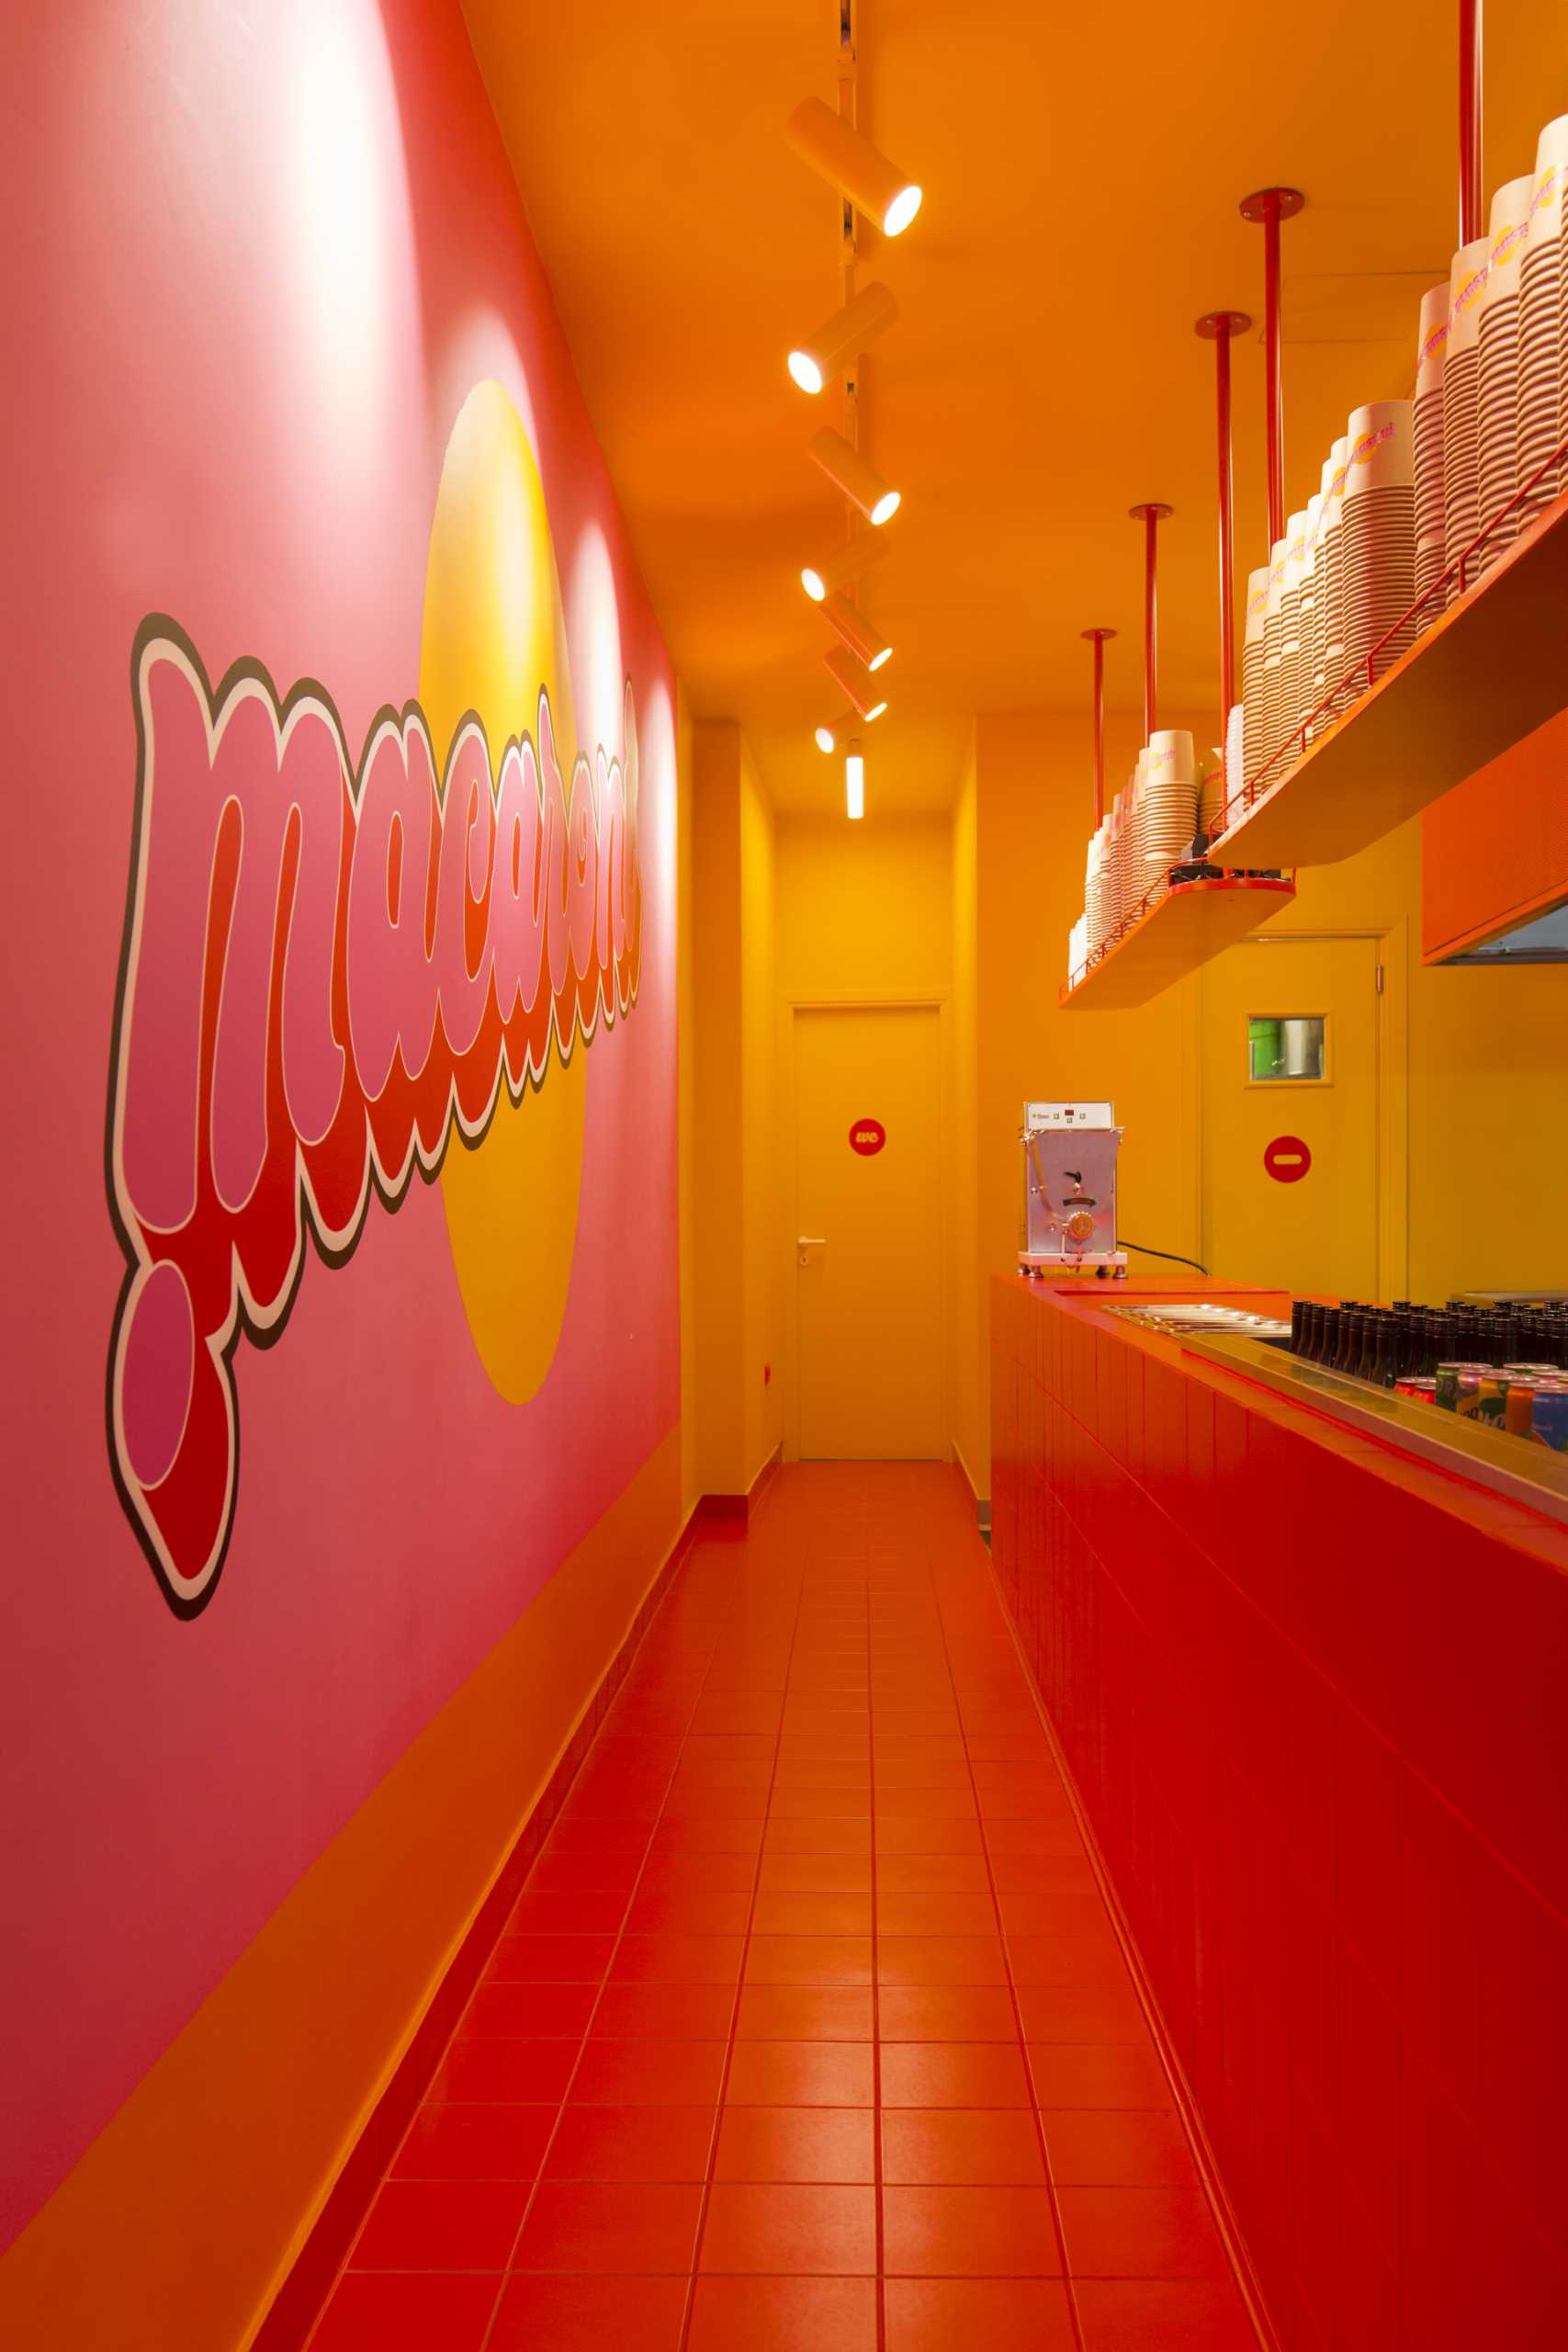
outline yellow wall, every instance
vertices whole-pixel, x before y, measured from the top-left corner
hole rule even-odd
[[[773,820],[749,752],[742,741],[739,776],[741,1046],[742,1197],[743,1335],[739,1373],[744,1406],[744,1447],[740,1491],[750,1487],[781,1442],[779,1211],[778,1078],[774,1027],[775,901]]]
[[[691,1511],[701,1491],[698,1475],[696,1400],[699,1363],[697,1313],[698,1261],[694,1193],[696,1103],[694,1041],[694,748],[692,718],[684,690],[678,685],[676,713],[677,775],[678,781],[676,827],[677,889],[676,972],[677,977],[678,1131],[681,1345],[681,1500],[682,1520]]]
[[[955,1452],[978,1496],[987,1491],[981,1478],[988,1447],[982,1419],[980,1362],[983,1309],[977,1249],[977,1007],[978,959],[977,850],[978,812],[976,742],[970,734],[953,815],[951,834],[952,974],[952,1251],[950,1328],[950,1414]]]
[[[958,1258],[956,1138],[958,1033],[954,999],[953,824],[945,815],[880,819],[873,815],[856,825],[843,819],[782,819],[777,826],[777,929],[776,1047],[781,1080],[779,1127],[781,1144],[775,1253],[785,1309],[781,1330],[786,1402],[795,1396],[794,1233],[794,1005],[927,1001],[941,1008],[943,1055],[942,1164],[939,1176],[944,1234],[945,1387],[951,1425],[960,1387],[954,1303]]]
[[[1404,1180],[1395,1170],[1394,1218],[1404,1227],[1406,1267],[1399,1295],[1435,1300],[1469,1287],[1568,1286],[1568,1217],[1563,1216],[1563,1170],[1568,1164],[1568,974],[1550,967],[1505,971],[1426,967],[1421,960],[1419,820],[1341,865],[1302,872],[1296,903],[1278,927],[1297,932],[1369,931],[1382,935],[1395,1021],[1383,1076],[1406,1114]],[[1384,1287],[1400,1280],[1396,1262]]]
[[[775,1071],[773,1023],[773,821],[737,725],[716,720],[694,726],[691,860],[689,1052],[692,1065],[690,1204],[693,1255],[692,1342],[689,1353],[690,1460],[694,1494],[745,1494],[779,1443]]]

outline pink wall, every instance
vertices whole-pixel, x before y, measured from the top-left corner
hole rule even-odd
[[[7,1521],[0,1700],[10,1784],[0,1855],[12,1930],[0,1942],[0,2243],[35,2211],[311,1860],[677,1422],[673,683],[453,0],[90,0],[23,11],[1,97],[12,361],[3,393],[11,825],[4,864],[9,1348],[0,1443]],[[131,646],[147,613],[173,615],[214,680],[241,657],[263,665],[281,693],[311,677],[332,696],[352,763],[378,710],[418,695],[429,535],[448,435],[473,386],[501,384],[528,428],[547,503],[581,742],[620,747],[622,677],[630,678],[640,751],[642,928],[637,1001],[591,1045],[575,1250],[561,1341],[536,1397],[511,1405],[487,1377],[459,1295],[441,1192],[415,1178],[396,1212],[373,1203],[355,1253],[334,1270],[308,1249],[299,1296],[276,1347],[237,1346],[241,1483],[221,1580],[200,1614],[182,1620],[165,1600],[112,1481],[105,1408],[110,1332],[127,1268],[106,1193],[106,1106],[138,761]]]

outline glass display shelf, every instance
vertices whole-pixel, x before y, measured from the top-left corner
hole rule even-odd
[[[1375,1437],[1453,1476],[1490,1489],[1552,1520],[1568,1524],[1568,1454],[1495,1427],[1298,1359],[1278,1344],[1247,1335],[1179,1333],[1182,1351],[1260,1384],[1292,1402]]]

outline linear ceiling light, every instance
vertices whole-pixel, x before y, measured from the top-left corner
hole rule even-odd
[[[867,532],[858,532],[832,557],[819,564],[804,566],[800,577],[807,594],[815,602],[820,603],[829,594],[857,577],[886,555],[888,542]]]
[[[808,447],[814,459],[844,495],[875,526],[885,525],[898,509],[901,493],[888,486],[844,436],[829,427],[823,427],[812,435]]]
[[[845,646],[840,646],[830,650],[824,658],[825,666],[852,707],[863,720],[870,720],[880,715],[888,706],[881,695],[880,683]]]
[[[785,134],[797,153],[847,197],[890,238],[897,235],[911,222],[921,205],[922,189],[879,152],[871,141],[820,99],[814,97],[803,101],[790,116]]]
[[[876,281],[867,286],[787,356],[789,371],[795,383],[806,392],[817,394],[839,374],[844,364],[897,320],[898,311],[895,298],[885,285]]]
[[[826,598],[821,606],[822,615],[847,646],[873,672],[880,669],[891,656],[892,647],[863,614],[841,594],[836,593]]]
[[[863,819],[864,812],[864,756],[858,741],[852,741],[847,748],[845,764],[846,816],[852,820]]]

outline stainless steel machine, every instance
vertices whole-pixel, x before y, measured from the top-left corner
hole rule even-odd
[[[1019,1264],[1030,1275],[1089,1272],[1103,1279],[1125,1276],[1127,1255],[1117,1248],[1116,1166],[1122,1135],[1110,1102],[1026,1102],[1021,1133],[1023,1164],[1023,1208]]]

